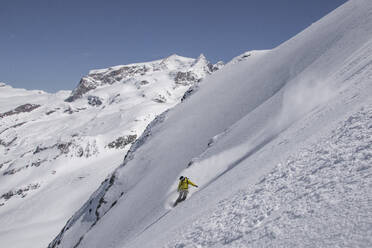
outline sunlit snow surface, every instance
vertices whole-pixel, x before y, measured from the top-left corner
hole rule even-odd
[[[0,82],[0,247],[46,247],[73,214],[81,206],[112,171],[119,166],[134,139],[140,136],[148,124],[158,115],[179,103],[186,91],[212,72],[209,63],[202,54],[198,59],[187,58],[176,55],[172,55],[162,60],[137,64],[119,66],[111,68],[91,71],[85,78],[95,87],[89,90],[71,102],[64,101],[76,91],[62,91],[52,94],[37,90],[31,91],[13,88]],[[181,78],[187,72],[195,78]],[[181,81],[175,81],[178,74]],[[82,88],[80,83],[77,89]]]
[[[74,216],[49,247],[257,247],[368,247],[372,245],[371,164],[372,58],[372,2],[365,0],[350,1],[293,38],[272,50],[258,53],[247,60],[235,63],[242,55],[206,79],[197,92],[181,104],[160,116],[148,126],[144,134],[132,147],[122,166],[115,171],[110,182],[106,181]],[[187,176],[201,187],[191,190],[189,199],[174,208],[169,207],[176,196],[175,189],[179,175]]]
[[[43,171],[45,181],[39,180],[43,186],[23,197],[11,198],[0,209],[0,242],[8,247],[29,247],[27,242],[39,247],[45,230],[59,226],[61,230],[49,247],[123,248],[129,247],[370,247],[372,243],[372,182],[371,151],[372,139],[372,2],[368,0],[355,0],[348,2],[301,33],[273,50],[248,52],[236,58],[220,70],[207,77],[196,91],[182,103],[158,116],[145,128],[145,121],[139,134],[143,133],[131,147],[123,162],[123,152],[98,157],[78,158],[66,167],[62,158],[58,164],[53,164],[57,172],[54,176],[51,168]],[[115,133],[123,131],[124,125],[117,126],[116,108],[98,114],[94,122],[87,124],[93,136],[98,135],[99,150],[115,137]],[[169,207],[177,196],[175,189],[179,175],[187,176],[200,187],[191,189],[188,200],[173,208]],[[107,92],[96,87],[97,96],[115,102],[115,98],[107,97],[118,90],[114,83]],[[95,170],[102,164],[109,165],[106,174],[121,164],[97,189],[98,181],[104,178],[105,170]],[[10,185],[28,185],[29,180],[3,183],[4,175],[0,184],[5,189]],[[83,183],[76,176],[87,172],[93,183]],[[164,101],[149,91],[151,105]],[[83,98],[72,104],[76,111],[87,98]],[[69,195],[78,200],[66,202],[58,198]],[[205,60],[202,55],[195,64],[183,59],[184,64],[195,65]],[[137,92],[136,83],[132,84],[125,92]],[[31,92],[34,97],[48,97],[42,92]],[[62,222],[80,206],[64,227]],[[109,68],[91,73],[112,73]],[[53,219],[53,214],[66,210],[62,215]],[[43,191],[51,193],[47,198],[41,197]],[[177,103],[155,112],[159,114]],[[43,113],[41,107],[30,113]],[[178,61],[178,56],[171,56],[170,61]],[[32,125],[43,130],[36,124],[40,121],[33,120]],[[71,128],[66,126],[64,130],[70,135]],[[59,98],[64,98],[69,94],[62,92]],[[49,235],[56,234],[58,230],[50,230]],[[74,122],[78,129],[81,118]],[[126,121],[129,115],[122,115],[121,119]],[[13,176],[14,180],[29,178]],[[12,141],[11,131],[6,142]],[[107,120],[110,126],[100,125]],[[7,106],[0,113],[12,109]],[[47,210],[40,210],[43,205],[48,206]],[[107,131],[104,137],[98,134]],[[31,170],[23,170],[17,173],[24,173]],[[52,180],[57,175],[60,181]],[[61,125],[50,125],[55,128]]]
[[[258,183],[239,190],[227,198],[218,202],[213,208],[194,219],[190,224],[178,228],[171,241],[167,243],[166,247],[217,247],[225,245],[231,247],[263,247],[267,246],[286,247],[334,247],[338,246],[347,247],[367,247],[371,246],[372,226],[372,197],[371,193],[372,173],[372,105],[371,103],[339,124],[337,129],[320,139],[316,143],[307,145],[284,159],[279,160],[274,169],[260,177]]]

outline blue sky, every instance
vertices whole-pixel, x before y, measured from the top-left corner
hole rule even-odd
[[[248,50],[273,48],[290,38],[345,2],[346,0],[189,0],[148,0],[124,1],[108,0],[104,1],[92,0],[88,1],[52,0],[0,0],[0,80],[15,87],[30,89],[40,89],[51,92],[63,89],[71,90],[76,86],[80,78],[91,69],[108,67],[115,65],[155,60],[176,53],[182,56],[196,57],[203,52],[211,62],[226,61]]]

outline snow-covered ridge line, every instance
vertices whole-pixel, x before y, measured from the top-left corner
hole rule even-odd
[[[108,72],[108,71],[117,70],[123,67],[131,67],[151,65],[159,64],[165,60],[168,59],[168,60],[173,58],[174,59],[182,60],[186,62],[191,62],[191,63],[195,61],[195,59],[193,58],[186,57],[180,56],[176,54],[173,54],[168,57],[164,59],[161,59],[152,61],[144,62],[134,63],[123,65],[118,65],[107,68],[98,69],[94,69],[89,71],[89,74],[102,74]]]
[[[155,77],[160,73],[169,74],[169,77],[173,78],[177,84],[188,84],[191,82],[198,82],[207,75],[219,69],[224,65],[220,62],[213,66],[202,53],[197,59],[183,57],[176,55],[172,55],[164,59],[143,63],[137,63],[112,67],[105,69],[93,70],[89,72],[89,74],[81,79],[78,86],[66,100],[68,102],[72,102],[82,97],[83,95],[92,90],[104,86],[111,85],[117,83],[129,83],[134,80],[139,81],[144,85],[149,83],[148,77]]]

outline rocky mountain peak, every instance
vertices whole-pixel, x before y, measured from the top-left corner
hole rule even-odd
[[[164,73],[164,76],[173,78],[176,84],[190,85],[194,82],[198,82],[207,75],[219,68],[210,63],[202,53],[198,59],[183,57],[176,54],[173,54],[163,59],[149,62],[116,66],[104,69],[91,70],[88,75],[83,77],[76,88],[72,92],[70,96],[64,101],[71,102],[83,97],[86,93],[103,86],[111,85],[115,83],[121,83],[125,84],[134,81],[135,86],[139,84],[135,82],[148,81],[148,77],[158,77],[160,72]]]
[[[214,65],[208,61],[204,54],[200,54],[198,58],[197,58],[192,66],[193,70],[195,74],[202,78],[211,73],[219,69],[223,66],[223,62],[219,62],[219,64]]]
[[[196,59],[180,56],[176,54],[173,54],[169,56],[162,60],[160,64],[162,69],[177,70],[181,70],[185,68],[190,67],[191,65],[195,60]]]
[[[197,62],[202,61],[205,63],[209,63],[209,62],[203,53],[201,53],[197,59]]]

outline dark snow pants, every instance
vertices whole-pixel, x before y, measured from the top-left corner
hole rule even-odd
[[[176,205],[180,202],[184,201],[186,199],[188,192],[188,190],[180,190],[179,195],[179,196],[176,201],[174,205]]]

